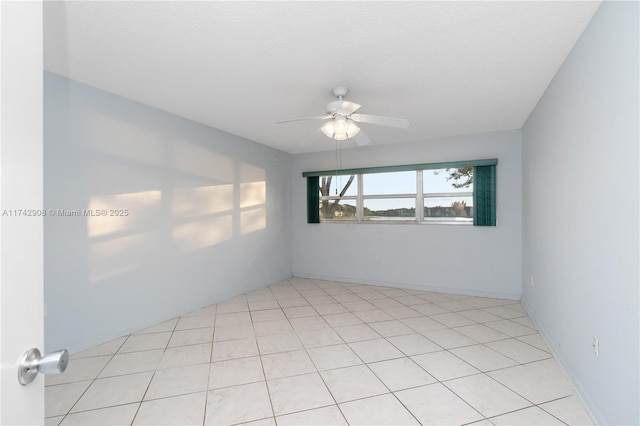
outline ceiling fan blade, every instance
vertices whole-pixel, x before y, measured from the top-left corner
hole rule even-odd
[[[321,136],[325,136],[324,135],[320,128],[318,129],[317,129],[312,133],[304,139],[300,141],[298,145],[302,147],[307,146],[309,146],[313,144],[319,140]]]
[[[279,121],[275,124],[279,124],[292,122],[310,120],[324,120],[333,118],[333,115],[326,115],[322,116],[318,116],[308,117],[293,119]]]
[[[409,121],[405,119],[364,114],[352,114],[349,118],[356,122],[366,123],[387,126],[401,128],[405,128],[405,129],[409,127]]]
[[[358,146],[361,146],[369,144],[371,142],[367,135],[361,130],[360,130],[357,135],[356,135],[352,138]]]
[[[337,114],[345,116],[352,114],[358,110],[362,106],[356,103],[342,100],[338,100],[332,102],[327,105],[327,112],[331,114]]]

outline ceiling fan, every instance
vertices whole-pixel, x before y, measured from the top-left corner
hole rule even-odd
[[[404,119],[364,114],[356,114],[362,105],[342,99],[348,94],[348,88],[343,86],[339,86],[334,88],[332,92],[338,99],[329,103],[326,108],[327,112],[326,115],[309,117],[279,121],[277,124],[309,120],[328,120],[315,132],[309,137],[304,140],[301,144],[311,144],[321,132],[328,137],[337,141],[352,139],[359,145],[365,145],[370,142],[369,138],[362,132],[357,123],[365,123],[406,129],[410,126],[408,120]]]

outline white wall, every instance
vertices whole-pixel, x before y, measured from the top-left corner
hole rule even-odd
[[[398,286],[519,299],[521,291],[521,140],[520,130],[459,137],[397,145],[373,146],[342,150],[342,168],[498,158],[497,175],[497,205],[498,227],[479,227],[455,225],[375,224],[306,224],[306,178],[301,177],[304,171],[336,169],[336,153],[332,151],[294,156],[292,171],[292,222],[293,276],[312,277]],[[373,255],[380,258],[380,264],[372,264]]]
[[[638,313],[639,261],[639,128],[638,3],[605,1],[566,60],[523,128],[523,260],[523,302],[545,336],[597,421],[602,424],[639,424],[639,318]],[[600,338],[600,357],[596,358],[592,350],[592,339],[595,334]],[[534,286],[529,285],[533,274]]]
[[[47,209],[129,209],[129,217],[46,217],[44,224],[44,257],[46,318],[45,331],[47,350],[63,347],[76,351],[251,289],[276,282],[291,275],[289,225],[290,155],[49,73],[45,73],[44,144],[44,204]]]

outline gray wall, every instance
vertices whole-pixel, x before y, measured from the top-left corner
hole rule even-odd
[[[605,1],[566,60],[523,128],[523,301],[597,421],[602,424],[639,424],[638,342],[639,328],[638,304],[639,270],[639,128],[638,3]],[[595,334],[600,338],[600,357],[596,358],[592,350],[592,339]]]
[[[45,330],[47,350],[63,347],[76,351],[251,289],[273,283],[290,276],[290,155],[49,73],[44,74],[44,206],[49,209],[129,209],[128,217],[108,217],[47,216],[44,222]]]
[[[521,290],[521,131],[511,131],[451,138],[406,144],[362,147],[342,150],[342,168],[498,158],[497,175],[497,203],[498,227],[477,227],[460,225],[360,224],[337,223],[306,224],[306,179],[301,176],[304,171],[336,169],[336,151],[293,156],[292,183],[293,215],[292,220],[293,276],[312,277],[398,286],[519,299]],[[380,264],[372,264],[373,255],[379,257]]]

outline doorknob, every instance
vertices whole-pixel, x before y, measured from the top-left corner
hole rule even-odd
[[[66,349],[58,351],[42,356],[40,352],[37,348],[32,348],[24,353],[18,362],[18,380],[21,385],[26,385],[30,383],[34,380],[38,373],[45,375],[50,375],[61,374],[66,370],[69,360],[69,355]]]

